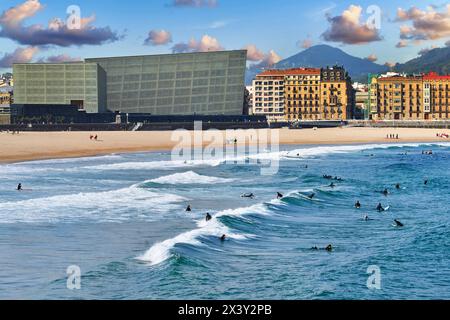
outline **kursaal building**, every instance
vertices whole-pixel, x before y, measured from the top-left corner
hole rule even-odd
[[[15,104],[22,105],[75,105],[88,113],[102,113],[107,111],[129,113],[149,113],[155,115],[241,115],[243,111],[245,85],[244,80],[246,65],[246,50],[142,56],[99,58],[87,59],[83,62],[69,63],[34,63],[13,65]]]

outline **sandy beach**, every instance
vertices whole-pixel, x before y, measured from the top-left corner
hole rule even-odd
[[[10,163],[23,161],[101,155],[115,153],[121,153],[170,150],[175,146],[202,145],[211,145],[220,146],[232,144],[234,139],[238,139],[238,144],[247,143],[255,144],[267,137],[273,136],[273,142],[279,141],[280,145],[287,144],[309,145],[324,144],[394,143],[417,142],[442,142],[450,140],[437,137],[436,133],[443,133],[450,134],[450,130],[395,128],[328,128],[315,130],[311,129],[298,130],[280,129],[273,129],[253,130],[240,134],[239,131],[231,132],[226,136],[222,131],[223,139],[216,137],[216,141],[212,143],[207,137],[205,132],[195,138],[192,132],[188,133],[184,141],[180,143],[172,131],[150,132],[63,132],[22,132],[18,134],[0,133],[0,163]],[[387,134],[399,134],[399,139],[386,139]],[[91,134],[98,135],[98,141],[90,140]]]

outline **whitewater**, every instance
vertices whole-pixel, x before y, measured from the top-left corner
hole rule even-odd
[[[0,290],[0,298],[65,299],[308,299],[423,299],[450,298],[450,258],[446,250],[450,244],[450,199],[446,191],[450,185],[450,143],[444,142],[432,144],[412,143],[327,146],[282,146],[275,152],[269,150],[256,154],[227,154],[222,158],[172,160],[170,152],[122,154],[93,157],[37,161],[0,165]],[[66,289],[66,272],[69,265],[77,265],[82,269],[83,289],[76,293]],[[382,291],[367,290],[367,267],[378,265],[383,273]],[[272,162],[279,164],[274,175],[262,175],[261,168]],[[378,213],[375,209],[378,203],[391,207],[388,212]],[[333,244],[333,252],[310,250],[314,247],[323,248]],[[393,227],[394,218],[403,222],[404,228]],[[246,193],[254,193],[253,199],[241,197]],[[433,155],[423,155],[422,150],[433,150]],[[24,193],[14,190],[22,182]],[[359,210],[353,206],[357,200],[363,205]],[[204,219],[207,212],[213,217],[209,222]],[[324,175],[342,178],[330,181]],[[386,197],[378,191],[390,189]],[[284,198],[276,199],[279,191]],[[188,204],[193,211],[185,211]]]

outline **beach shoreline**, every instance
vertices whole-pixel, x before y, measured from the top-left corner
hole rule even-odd
[[[204,131],[203,134],[185,131],[161,131],[127,132],[119,131],[101,132],[22,132],[18,134],[0,133],[0,163],[4,164],[30,161],[54,159],[87,157],[121,153],[128,153],[169,151],[176,147],[192,147],[209,146],[222,147],[234,145],[234,138],[239,146],[243,144],[249,145],[277,143],[281,145],[341,145],[387,143],[429,143],[448,142],[449,139],[440,138],[435,135],[439,133],[450,134],[450,130],[411,128],[367,128],[345,127],[340,128],[302,129],[297,130],[281,129],[264,129],[228,131],[217,131],[216,135],[224,137],[215,141],[208,140],[208,131]],[[91,135],[98,135],[98,141],[89,139]],[[394,139],[386,138],[389,134],[394,134]],[[184,141],[180,143],[180,135],[184,135]],[[395,139],[398,133],[399,139]]]

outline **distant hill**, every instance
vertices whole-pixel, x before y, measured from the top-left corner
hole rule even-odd
[[[397,64],[393,69],[398,72],[403,72],[411,74],[414,73],[427,73],[431,71],[435,72],[439,74],[450,74],[450,47],[446,47],[444,48],[439,48],[433,49],[426,53],[410,61],[403,64]]]
[[[344,66],[354,81],[366,81],[368,73],[382,73],[388,71],[387,67],[375,63],[368,60],[352,56],[337,48],[326,45],[317,45],[303,51],[295,55],[281,61],[272,67],[276,69],[282,69],[302,67],[311,67],[318,68],[337,65]],[[263,70],[253,67],[247,68],[246,81],[247,84],[251,84],[251,82],[257,74]]]

